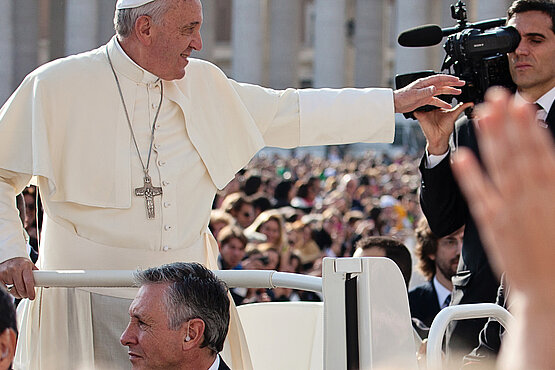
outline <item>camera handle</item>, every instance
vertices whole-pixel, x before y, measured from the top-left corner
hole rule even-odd
[[[456,4],[452,4],[450,7],[451,11],[451,17],[456,20],[458,21],[459,26],[458,28],[462,29],[466,28],[467,18],[467,13],[465,5],[466,4],[459,0]]]

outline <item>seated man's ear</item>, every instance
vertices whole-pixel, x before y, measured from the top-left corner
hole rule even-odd
[[[204,336],[205,324],[203,320],[198,318],[189,320],[187,323],[183,323],[183,349],[199,348],[204,340]]]
[[[10,364],[12,364],[13,358],[15,357],[15,353],[17,340],[15,331],[11,328],[7,328],[0,335],[0,368],[9,368]]]

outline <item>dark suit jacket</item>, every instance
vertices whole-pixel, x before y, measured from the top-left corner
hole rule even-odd
[[[223,360],[221,356],[220,357],[220,363],[218,369],[219,370],[230,370],[230,369],[227,365]]]
[[[465,356],[464,361],[465,368],[480,368],[480,366],[484,365],[484,367],[494,362],[501,345],[501,339],[505,331],[503,327],[495,319],[489,318],[487,323],[481,331],[479,335],[479,346],[476,348],[469,354]],[[510,305],[506,298],[509,295],[510,289],[503,274],[497,295],[496,305],[497,304],[509,310],[510,310]]]
[[[411,317],[418,319],[428,327],[430,327],[433,320],[440,310],[436,291],[432,280],[427,282],[412,289],[408,294]]]
[[[429,223],[431,229],[439,238],[450,234],[466,224],[460,261],[457,274],[453,279],[454,289],[452,296],[452,304],[459,304],[489,302],[495,302],[497,290],[499,283],[492,271],[490,266],[474,221],[470,215],[466,202],[462,195],[451,171],[449,155],[442,162],[432,169],[426,169],[424,157],[420,165],[422,179],[420,200],[422,209]],[[450,349],[469,353],[478,343],[478,335],[485,323],[486,319],[456,321],[448,333],[448,345]],[[473,125],[467,121],[460,125],[456,139],[459,145],[468,147],[479,157],[479,153]],[[555,103],[551,108],[546,121],[552,134],[555,136]]]

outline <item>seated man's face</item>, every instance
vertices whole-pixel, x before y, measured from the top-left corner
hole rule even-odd
[[[11,365],[15,354],[16,344],[17,340],[15,331],[10,328],[6,328],[0,335],[0,370],[11,369]],[[4,312],[1,313],[4,314]]]
[[[166,310],[164,292],[168,285],[162,283],[143,285],[129,308],[130,321],[126,329],[121,336],[120,341],[123,345],[128,347],[129,358],[134,369],[163,369],[178,368],[178,364],[183,361],[182,350],[183,335],[184,329],[172,330],[168,327],[169,322]]]

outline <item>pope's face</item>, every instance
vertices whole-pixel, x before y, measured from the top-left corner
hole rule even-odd
[[[130,321],[126,329],[121,335],[120,342],[125,346],[129,346],[128,353],[133,369],[159,369],[178,368],[178,364],[183,362],[182,344],[184,339],[184,329],[172,330],[168,327],[169,321],[166,310],[164,294],[169,284],[149,284],[141,287],[129,309]]]
[[[510,72],[513,80],[521,93],[523,93],[528,100],[536,100],[548,91],[555,86],[555,36],[551,19],[547,14],[539,11],[526,11],[528,12],[517,13],[509,20],[508,25],[514,26],[519,32],[522,38],[520,44],[514,52],[509,54],[509,60]]]
[[[170,0],[171,6],[163,16],[160,24],[152,23],[152,42],[148,49],[149,57],[151,61],[151,66],[150,71],[159,77],[165,80],[174,80],[183,78],[185,74],[185,68],[188,63],[187,59],[191,54],[193,50],[201,50],[202,46],[202,42],[200,31],[203,19],[202,12],[202,6],[199,0]]]

